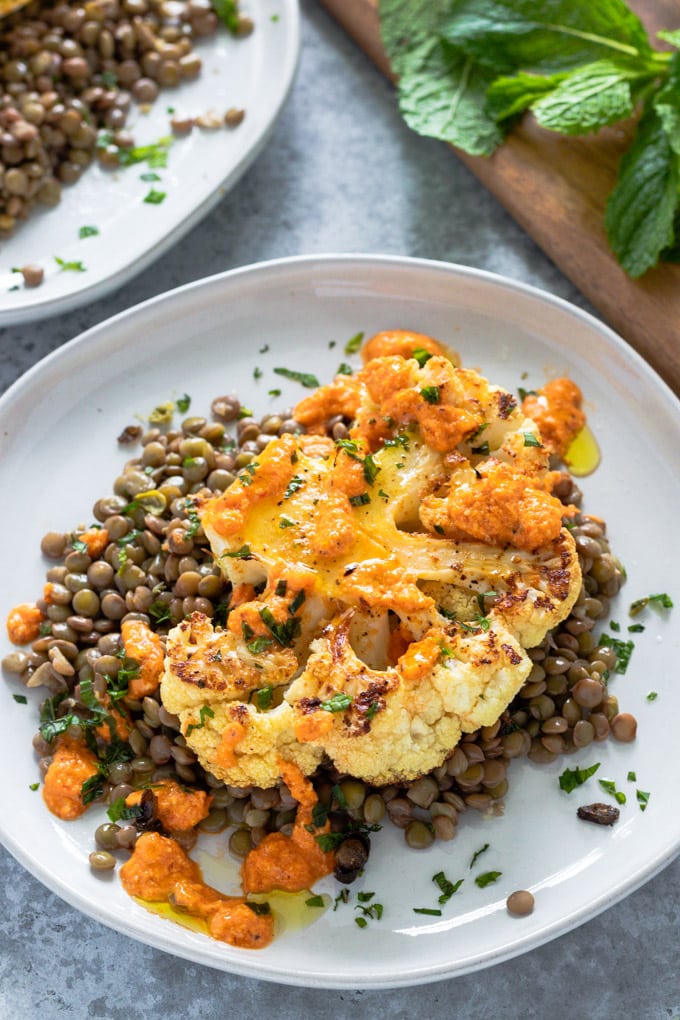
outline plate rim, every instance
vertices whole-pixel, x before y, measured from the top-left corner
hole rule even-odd
[[[567,921],[558,919],[539,931],[515,938],[510,945],[477,954],[474,960],[452,967],[444,963],[418,967],[418,972],[363,981],[351,980],[345,972],[338,975],[327,972],[322,975],[296,974],[268,962],[265,970],[247,955],[236,963],[231,959],[207,959],[192,952],[190,946],[175,945],[170,933],[139,929],[141,925],[107,917],[105,912],[77,889],[58,877],[48,885],[38,863],[27,849],[7,830],[0,818],[0,841],[23,866],[50,891],[87,916],[122,934],[183,959],[228,972],[282,984],[335,989],[362,988],[395,988],[439,981],[478,970],[516,957],[578,927],[629,895],[665,868],[680,852],[680,835],[672,838],[670,833],[655,855],[616,887],[605,891],[571,915]],[[669,412],[679,413],[680,401],[658,373],[622,338],[592,314],[566,300],[532,285],[488,271],[437,260],[378,254],[330,254],[284,257],[237,268],[197,280],[152,297],[101,322],[78,335],[40,360],[11,385],[0,398],[0,414],[57,361],[74,355],[96,339],[98,334],[120,326],[126,320],[179,300],[192,291],[226,285],[260,275],[271,279],[294,270],[306,271],[305,283],[310,288],[316,277],[353,268],[371,266],[377,270],[394,267],[418,273],[433,271],[476,280],[519,293],[558,309],[561,313],[585,323],[612,343],[668,404]]]

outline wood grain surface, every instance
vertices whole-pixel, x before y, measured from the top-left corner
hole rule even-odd
[[[459,157],[599,311],[607,322],[638,351],[680,396],[680,265],[661,264],[637,281],[630,280],[617,263],[608,246],[603,226],[605,201],[614,184],[618,162],[629,138],[626,129],[618,126],[584,138],[566,138],[540,128],[529,115],[510,133],[507,140],[490,158],[473,157],[454,148]],[[376,0],[320,0],[386,76],[391,73],[381,44]],[[632,0],[630,5],[640,15],[649,31],[680,27],[680,2],[676,0]]]

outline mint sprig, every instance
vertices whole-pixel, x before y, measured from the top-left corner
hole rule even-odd
[[[606,206],[605,227],[611,248],[627,274],[637,279],[660,260],[680,261],[680,54],[654,49],[638,16],[621,0],[452,0],[379,0],[382,41],[398,81],[400,109],[408,125],[420,134],[442,139],[473,155],[490,155],[502,141],[518,116],[530,110],[544,128],[569,136],[589,134],[641,112],[639,124],[620,165],[618,180]],[[680,30],[658,32],[658,38],[680,50]]]

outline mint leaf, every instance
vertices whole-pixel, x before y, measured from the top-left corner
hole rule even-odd
[[[635,279],[655,264],[662,250],[672,245],[674,238],[674,215],[679,202],[678,192],[680,177],[679,156],[673,150],[659,115],[652,109],[646,111],[641,120],[635,137],[631,146],[621,159],[617,183],[607,203],[605,225],[610,244],[625,271]]]
[[[453,0],[450,17],[445,21],[443,32],[447,39],[469,55],[500,72],[509,72],[513,70],[556,71],[567,70],[592,61],[620,54],[635,58],[649,56],[652,51],[644,28],[640,20],[622,0],[487,0]]]
[[[680,155],[680,53],[673,55],[669,65],[669,77],[666,84],[660,89],[653,98],[653,104],[667,136],[671,147],[676,155]],[[678,34],[678,45],[680,45],[680,29]]]
[[[567,77],[567,73],[562,73],[544,76],[521,72],[511,77],[502,76],[494,80],[487,90],[486,111],[498,122],[523,112],[543,96],[552,91]]]
[[[383,41],[398,79],[400,111],[409,127],[421,135],[438,138],[476,155],[490,155],[503,138],[501,131],[485,110],[485,95],[493,76],[489,70],[482,69],[459,49],[440,38],[436,31],[423,32],[425,24],[436,30],[435,10],[443,10],[448,5],[420,0],[416,3],[405,4],[399,0],[381,0],[380,9],[383,19]]]
[[[544,128],[568,135],[582,135],[599,129],[631,115],[633,111],[631,83],[636,77],[641,77],[639,70],[607,60],[595,62],[573,72],[550,93],[533,104],[532,110],[537,120]]]

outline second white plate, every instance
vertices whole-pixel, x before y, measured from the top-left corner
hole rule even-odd
[[[93,164],[75,185],[64,188],[59,206],[34,211],[27,222],[20,225],[14,236],[0,243],[0,327],[59,314],[100,298],[143,270],[202,219],[237,181],[264,146],[292,85],[299,53],[299,12],[297,0],[250,0],[240,8],[255,21],[253,34],[236,40],[222,27],[214,37],[196,42],[195,51],[203,61],[202,73],[196,80],[162,92],[147,114],[133,103],[128,125],[138,145],[149,145],[171,134],[169,108],[194,117],[212,110],[221,116],[231,107],[246,110],[245,120],[235,129],[193,130],[190,136],[176,139],[169,150],[167,169],[155,170],[161,180],[152,184],[140,179],[150,168],[142,163],[113,172]],[[21,275],[10,270],[33,262],[45,268],[43,285],[32,289],[24,287]],[[166,196],[160,205],[144,201],[152,187]],[[62,270],[55,259],[83,264],[84,271]],[[80,240],[79,231],[82,226],[95,226],[100,233]]]

